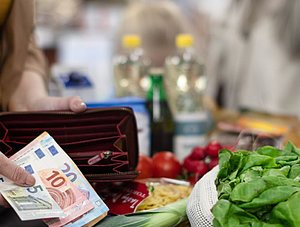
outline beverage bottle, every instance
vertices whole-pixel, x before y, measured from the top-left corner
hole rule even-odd
[[[149,112],[150,116],[151,128],[151,156],[160,151],[169,151],[173,152],[173,143],[174,123],[171,111],[169,107],[163,82],[163,71],[158,69],[152,69],[150,75],[151,84],[148,92],[147,93],[147,108]]]
[[[205,68],[195,53],[193,46],[193,37],[188,34],[181,34],[176,37],[177,53],[173,56],[166,57],[165,72],[166,89],[168,96],[170,105],[175,121],[174,144],[174,152],[178,159],[182,161],[191,151],[195,146],[204,145],[206,141],[205,135],[208,131],[209,113],[205,107],[203,100],[206,84]]]
[[[123,48],[122,53],[119,53],[114,57],[113,62],[114,73],[115,87],[116,97],[135,96],[145,98],[146,93],[149,89],[150,83],[148,75],[148,70],[150,66],[150,61],[144,54],[143,50],[140,46],[141,42],[139,35],[125,35],[122,40],[122,44]]]

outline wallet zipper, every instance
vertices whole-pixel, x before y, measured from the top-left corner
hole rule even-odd
[[[91,165],[92,165],[102,160],[103,159],[107,159],[113,155],[115,153],[111,151],[103,151],[105,152],[101,152],[101,153],[96,155],[89,159],[88,160],[88,164]]]

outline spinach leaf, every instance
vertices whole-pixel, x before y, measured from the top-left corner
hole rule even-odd
[[[295,193],[299,191],[300,191],[300,188],[296,187],[288,186],[277,186],[268,189],[263,192],[256,198],[255,198],[250,202],[241,204],[240,207],[243,208],[254,208],[261,207],[263,206],[276,204],[280,202],[285,201],[289,198]]]
[[[284,151],[288,153],[291,152],[295,154],[299,157],[300,155],[300,149],[295,146],[295,145],[290,142],[288,142],[284,149]]]
[[[226,178],[231,170],[230,161],[230,159],[233,155],[234,154],[230,151],[226,149],[223,149],[219,151],[219,168],[218,179],[221,179]]]
[[[254,166],[261,166],[265,168],[271,168],[278,167],[278,165],[276,163],[274,158],[269,156],[257,154],[253,153],[253,155],[249,155],[248,158],[248,159],[243,169],[242,168],[242,172]]]
[[[212,211],[215,216],[215,218],[213,222],[214,226],[243,226],[243,224],[248,224],[244,226],[249,226],[249,223],[254,223],[259,224],[259,220],[253,215],[252,214],[247,212],[236,205],[227,200],[219,200],[213,208]]]
[[[257,197],[260,193],[267,189],[268,185],[266,183],[263,179],[257,179],[259,180],[255,180],[248,182],[241,183],[237,185],[236,186],[232,191],[230,198],[231,201],[250,202],[253,198]]]
[[[258,148],[257,153],[261,155],[265,155],[267,156],[274,157],[274,158],[285,154],[288,152],[281,150],[280,150],[274,147],[270,146],[266,146],[264,147]]]
[[[274,208],[272,211],[273,216],[278,219],[282,221],[285,225],[285,226],[298,227],[300,226],[300,217],[299,213],[300,201],[300,192],[297,192],[286,201],[280,203],[276,206]]]
[[[289,175],[288,177],[293,179],[297,177],[298,176],[300,176],[300,165],[298,164],[294,165],[293,165],[290,170]]]
[[[218,196],[219,199],[229,199],[229,195],[231,194],[232,189],[229,183],[230,182],[219,182],[221,183],[217,186]]]
[[[295,180],[283,177],[273,176],[263,176],[262,178],[265,182],[273,187],[276,186],[293,186],[300,187],[300,182],[296,181]]]
[[[254,167],[250,169],[249,169],[242,173],[240,175],[241,182],[247,182],[255,180],[261,177],[264,171],[264,169],[260,167]]]
[[[286,177],[288,176],[290,170],[290,166],[283,166],[282,168],[278,169],[266,169],[264,173],[263,172],[263,176],[271,176]]]

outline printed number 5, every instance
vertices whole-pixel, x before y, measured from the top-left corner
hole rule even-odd
[[[42,187],[39,185],[36,186],[28,188],[27,189],[28,192],[33,193],[37,193],[39,188],[41,192],[42,191],[43,191]]]

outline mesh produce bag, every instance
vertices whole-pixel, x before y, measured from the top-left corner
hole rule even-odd
[[[204,175],[195,185],[188,199],[186,212],[190,223],[192,227],[209,227],[213,226],[213,221],[214,217],[211,211],[212,208],[218,199],[216,187],[215,182],[217,175],[219,171],[219,167],[217,166]]]

